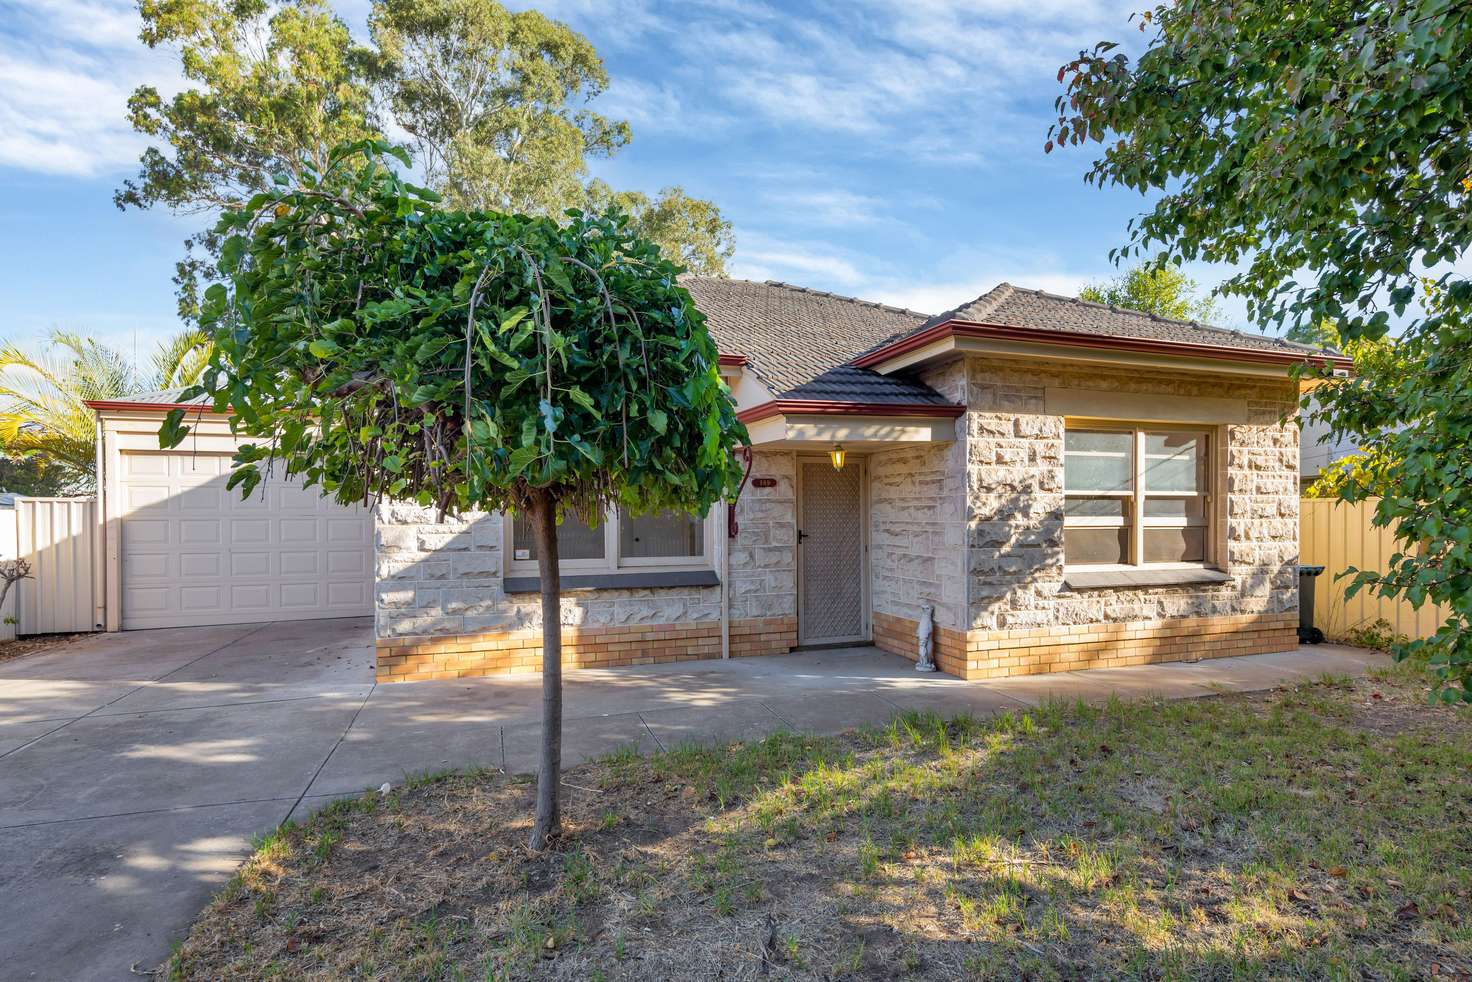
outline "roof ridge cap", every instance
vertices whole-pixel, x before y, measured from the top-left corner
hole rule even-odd
[[[1304,346],[1287,338],[1261,332],[1251,333],[1235,328],[1203,322],[1195,318],[1188,319],[1168,317],[1152,312],[1143,311],[1133,308],[1090,301],[1076,296],[1072,297],[1032,288],[1012,287],[1016,290],[1054,300],[1064,301],[1079,306],[1108,310],[1115,313],[1144,317],[1156,322],[1194,327],[1201,330],[1247,338],[1257,338],[1312,350],[1321,350],[1310,346]]]
[[[834,292],[794,284],[783,281],[769,279],[762,281],[762,285],[781,288],[795,292],[835,299],[858,304],[869,307],[928,319],[931,315],[911,309]],[[746,280],[745,282],[754,283],[755,281]]]

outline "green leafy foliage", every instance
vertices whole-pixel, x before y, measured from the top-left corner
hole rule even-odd
[[[595,212],[616,208],[629,215],[632,226],[640,236],[657,244],[664,255],[697,275],[724,276],[727,263],[734,255],[734,236],[731,224],[711,201],[690,197],[680,186],[665,187],[654,200],[639,192],[617,192],[603,182],[595,180],[589,185],[587,207]]]
[[[1145,263],[1134,267],[1112,280],[1085,286],[1079,293],[1080,299],[1179,320],[1211,321],[1217,314],[1217,304],[1209,297],[1200,297],[1198,284],[1177,266],[1161,266]]]
[[[326,0],[286,0],[278,4],[230,3],[223,0],[142,0],[143,43],[176,50],[187,86],[167,98],[151,84],[138,87],[129,100],[129,122],[152,142],[141,157],[139,173],[113,195],[118,208],[163,206],[178,213],[216,216],[284,180],[299,182],[306,168],[321,173],[331,150],[341,142],[380,136],[397,125],[410,135],[425,182],[455,207],[496,209],[557,216],[589,202],[586,160],[612,155],[631,139],[628,123],[603,117],[588,107],[609,83],[602,61],[588,39],[534,11],[512,12],[493,0],[374,0],[367,24],[375,47],[360,44]],[[648,224],[636,215],[635,226],[699,272],[723,273],[731,231],[712,202],[680,197],[677,212],[692,218],[676,225],[656,209]],[[224,240],[211,228],[190,236],[175,272],[181,318],[195,320]]]
[[[1349,501],[1379,495],[1375,524],[1392,529],[1403,548],[1380,570],[1357,571],[1350,588],[1447,605],[1452,614],[1432,638],[1396,645],[1397,656],[1429,654],[1441,700],[1472,700],[1472,401],[1472,283],[1454,270],[1472,238],[1472,7],[1449,0],[1343,2],[1339,0],[1184,0],[1144,11],[1139,27],[1150,35],[1146,52],[1133,62],[1108,41],[1096,45],[1059,69],[1065,90],[1045,149],[1094,141],[1104,144],[1086,179],[1158,194],[1153,209],[1130,223],[1128,244],[1115,255],[1143,255],[1157,262],[1207,261],[1238,267],[1219,292],[1245,297],[1253,321],[1301,330],[1331,320],[1347,345],[1387,338],[1393,314],[1406,320],[1395,354],[1415,371],[1371,371],[1354,380],[1318,387],[1314,395],[1335,436],[1353,435],[1367,452],[1393,464],[1393,476],[1375,466],[1375,481],[1347,480],[1337,493]],[[1420,277],[1433,277],[1436,302],[1416,305]]]
[[[370,17],[370,31],[380,53],[378,82],[395,119],[412,135],[414,154],[431,186],[441,191],[449,207],[557,215],[582,201],[587,158],[608,157],[629,142],[628,122],[611,120],[586,107],[608,86],[607,70],[589,39],[534,10],[514,12],[488,0],[375,0]]]
[[[433,193],[404,182],[384,161],[388,145],[371,141],[339,148],[320,174],[308,168],[299,184],[264,193],[222,219],[224,283],[209,288],[203,311],[216,336],[215,354],[200,386],[252,441],[241,449],[231,484],[249,492],[273,464],[344,501],[408,498],[447,512],[526,508],[531,489],[548,489],[561,506],[593,519],[610,503],[636,515],[669,508],[702,513],[740,480],[732,449],[746,438],[717,370],[717,350],[687,292],[676,281],[677,268],[629,230],[625,216],[575,213],[565,226],[543,217],[441,210]],[[187,431],[181,411],[170,416],[160,437],[164,446],[178,445]]]
[[[12,456],[0,454],[0,492],[4,492],[29,496],[59,496],[67,494],[72,488],[74,477],[65,469],[53,465],[43,458],[36,456]]]
[[[364,73],[368,54],[325,0],[288,0],[275,4],[226,2],[222,0],[142,0],[138,7],[143,24],[140,38],[148,47],[176,50],[188,86],[167,97],[151,84],[138,87],[128,100],[128,118],[134,129],[152,141],[141,157],[138,177],[124,182],[113,197],[118,208],[163,206],[180,213],[215,215],[270,185],[271,175],[297,173],[302,166],[323,167],[328,151],[339,142],[369,135],[379,129]],[[202,283],[210,280],[220,240],[207,230],[189,237],[175,274],[181,318],[197,317]]]

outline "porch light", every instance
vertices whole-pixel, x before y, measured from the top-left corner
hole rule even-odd
[[[841,444],[835,444],[830,452],[830,456],[834,470],[842,470],[845,464],[846,458],[846,452]]]

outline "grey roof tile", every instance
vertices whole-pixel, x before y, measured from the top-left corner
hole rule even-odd
[[[918,312],[773,281],[761,282],[725,278],[687,277],[680,281],[691,293],[721,351],[747,356],[751,370],[772,388],[775,394],[783,395],[812,381],[887,337],[908,332],[925,321],[926,315]]]
[[[949,405],[950,401],[927,386],[898,375],[889,376],[848,365],[842,365],[828,370],[816,378],[783,393],[783,398],[874,403]]]

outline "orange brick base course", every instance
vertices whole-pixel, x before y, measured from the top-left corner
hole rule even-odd
[[[540,629],[437,637],[384,638],[377,642],[377,680],[381,682],[472,677],[540,671],[542,637]],[[563,627],[562,657],[565,668],[597,668],[718,658],[721,653],[720,622],[706,621],[686,624]],[[730,644],[732,656],[753,656],[785,653],[796,645],[796,618],[768,618],[731,621]]]
[[[937,632],[936,661],[941,670],[967,680],[1222,657],[1292,650],[1297,647],[1297,612],[1272,614],[1183,618],[1170,620],[1070,625],[1002,631],[959,631],[940,627]],[[885,650],[914,660],[917,656],[916,621],[878,612],[874,613],[874,644]]]

